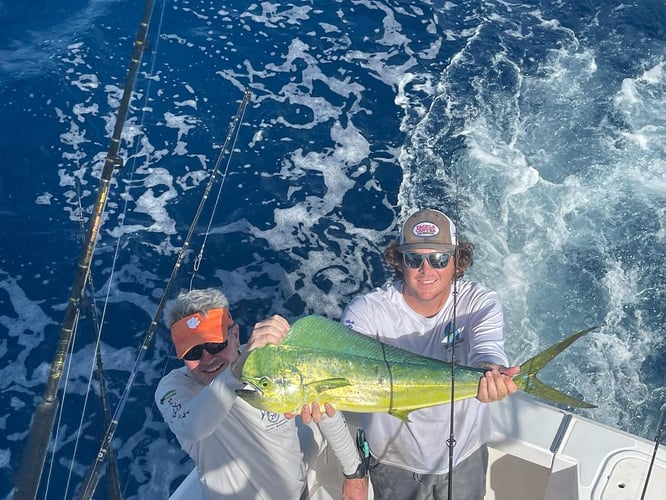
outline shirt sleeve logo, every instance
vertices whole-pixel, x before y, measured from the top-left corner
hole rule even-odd
[[[160,404],[162,405],[168,400],[174,396],[175,396],[176,392],[175,390],[172,390],[168,392],[160,399]]]

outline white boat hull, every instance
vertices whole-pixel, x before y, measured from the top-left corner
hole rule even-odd
[[[496,432],[489,448],[489,465],[486,500],[637,500],[641,498],[655,447],[653,442],[536,401],[521,393],[491,405]],[[307,444],[306,457],[310,465],[308,481],[312,500],[339,500],[341,496],[342,474],[332,453],[318,434],[313,442]],[[644,496],[644,500],[663,500],[666,496],[666,448],[660,445],[652,466],[649,485]],[[173,494],[171,500],[200,500],[202,496],[194,470]],[[358,423],[358,415],[349,413],[346,418],[353,430]]]

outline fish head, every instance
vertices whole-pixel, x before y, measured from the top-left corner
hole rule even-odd
[[[278,355],[277,346],[268,343],[268,345],[252,350],[244,363],[240,379],[247,386],[242,389],[236,390],[237,395],[256,408],[277,413],[299,413],[302,406],[307,399],[307,389],[302,375],[294,364],[289,361],[289,356]]]

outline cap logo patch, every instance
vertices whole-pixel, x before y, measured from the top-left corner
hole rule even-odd
[[[187,327],[192,330],[196,329],[200,324],[201,322],[199,318],[195,316],[189,318],[186,322]]]
[[[429,237],[438,235],[440,231],[438,226],[436,224],[429,222],[420,222],[413,226],[412,232],[415,236],[420,237]]]

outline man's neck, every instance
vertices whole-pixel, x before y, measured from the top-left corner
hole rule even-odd
[[[409,290],[403,288],[403,298],[408,306],[417,313],[428,318],[436,316],[446,304],[451,292],[451,286],[446,291],[431,298],[425,299],[420,297]]]

